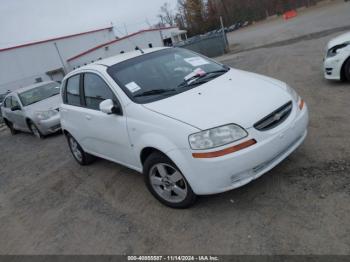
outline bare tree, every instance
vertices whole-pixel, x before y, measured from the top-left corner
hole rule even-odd
[[[169,3],[165,3],[161,6],[160,10],[160,14],[158,16],[160,19],[162,24],[167,24],[171,26],[174,26],[175,24],[175,17],[174,12],[172,9],[170,4]]]

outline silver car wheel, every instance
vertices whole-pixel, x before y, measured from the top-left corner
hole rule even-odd
[[[82,162],[82,158],[83,159],[81,150],[79,148],[78,144],[75,140],[74,138],[70,137],[69,139],[69,143],[73,154],[76,159],[80,162]]]
[[[37,138],[41,138],[41,136],[40,132],[37,128],[32,122],[30,125],[31,130],[35,137],[36,136]]]
[[[150,171],[150,183],[152,187],[159,196],[165,200],[172,203],[179,203],[185,200],[187,196],[188,192],[188,186],[186,181],[182,174],[175,168],[167,164],[160,163],[153,166]]]

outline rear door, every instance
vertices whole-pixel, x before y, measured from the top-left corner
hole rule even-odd
[[[85,73],[83,77],[83,86],[82,90],[84,109],[83,121],[82,128],[84,128],[84,138],[82,142],[86,150],[104,158],[129,166],[136,166],[136,160],[128,135],[126,115],[107,114],[100,111],[99,104],[103,101],[107,99],[113,100],[115,105],[121,105],[115,94],[110,87],[102,77],[94,73]]]

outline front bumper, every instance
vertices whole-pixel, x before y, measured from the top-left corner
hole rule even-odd
[[[329,80],[341,80],[341,69],[343,61],[342,59],[337,56],[333,57],[329,57],[324,59],[324,77]]]
[[[253,128],[248,129],[249,137],[245,140],[254,139],[258,142],[256,144],[240,151],[220,157],[207,159],[196,159],[192,157],[193,151],[187,149],[168,152],[169,157],[173,160],[183,173],[187,179],[195,193],[199,195],[206,195],[219,193],[231,190],[242,186],[263,175],[289,156],[292,152],[298,148],[307,136],[308,114],[308,109],[306,104],[301,112],[296,103],[295,105],[292,114],[284,123],[272,130],[264,132],[261,132]]]
[[[38,128],[43,135],[46,135],[55,133],[61,130],[60,117],[60,115],[58,114],[46,120],[42,120],[38,121]]]

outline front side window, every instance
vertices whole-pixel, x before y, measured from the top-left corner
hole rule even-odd
[[[95,110],[99,110],[99,106],[101,102],[108,99],[112,99],[115,103],[116,101],[115,97],[110,88],[100,77],[94,74],[90,73],[86,73],[84,76],[84,87],[85,103],[87,108]]]
[[[67,80],[66,87],[66,92],[65,90],[66,96],[66,103],[70,105],[77,106],[81,106],[80,95],[80,75],[75,75]]]
[[[17,99],[18,98],[12,97],[12,99],[11,104],[12,102],[11,106],[13,107],[17,106],[16,107],[21,105],[19,103]]]
[[[212,61],[210,59],[185,49],[175,48],[161,50],[147,54],[119,63],[108,68],[107,72],[123,90],[129,97],[132,100],[137,103],[148,103],[169,97],[196,87],[224,74],[230,69],[225,66]]]
[[[30,105],[34,104],[41,101],[57,95],[60,93],[60,85],[57,83],[49,83],[51,84],[46,84],[29,90],[21,93],[19,93],[19,97],[24,107]]]

